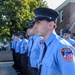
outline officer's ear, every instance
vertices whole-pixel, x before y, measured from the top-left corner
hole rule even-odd
[[[50,29],[54,28],[55,23],[52,21],[50,21],[49,24],[49,28],[52,28]]]

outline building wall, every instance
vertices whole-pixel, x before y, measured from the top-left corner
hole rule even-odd
[[[73,32],[71,33],[75,32],[75,26],[71,26],[75,23],[75,2],[69,2],[69,3],[59,10],[58,9],[59,14],[63,9],[63,20],[64,21],[60,22],[60,14],[57,21],[57,26],[58,26],[56,30],[56,31],[60,31],[62,29],[69,29]]]
[[[60,22],[60,14],[57,21],[57,26],[58,26],[56,30],[59,31],[62,29],[67,29],[65,28],[69,29],[70,27],[70,3],[68,4],[64,7],[62,9],[58,10],[59,14],[63,9],[63,20],[64,21]]]
[[[72,26],[73,22],[75,22],[75,3],[70,3],[70,23]]]

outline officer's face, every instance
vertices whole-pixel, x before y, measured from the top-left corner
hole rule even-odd
[[[43,21],[39,21],[35,22],[35,23],[34,27],[37,28],[37,33],[38,35],[43,37],[46,36],[47,32],[48,34],[49,28],[49,22],[45,20],[41,20]]]
[[[34,33],[35,31],[33,27],[32,27],[28,29],[28,36],[30,36],[34,35]]]
[[[18,36],[15,36],[15,40],[19,39],[18,38]]]
[[[63,36],[64,39],[68,39],[69,38],[69,34],[68,33],[64,33]]]
[[[11,39],[14,39],[15,37],[16,36],[12,35]]]
[[[27,31],[27,35],[30,36],[30,29],[28,27]]]
[[[19,38],[20,36],[20,39],[24,38],[24,36],[20,34]]]
[[[75,36],[73,36],[74,41],[75,40]]]

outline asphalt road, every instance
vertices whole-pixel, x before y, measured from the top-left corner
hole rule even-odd
[[[0,62],[0,75],[17,75],[16,71],[12,68],[12,66],[13,62]]]

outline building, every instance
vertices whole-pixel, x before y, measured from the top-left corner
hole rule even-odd
[[[66,0],[66,1],[62,3],[59,7],[55,8],[57,9],[55,10],[59,12],[59,16],[57,22],[58,27],[57,27],[56,31],[62,31],[64,29],[70,29],[72,33],[75,32],[75,0]]]

